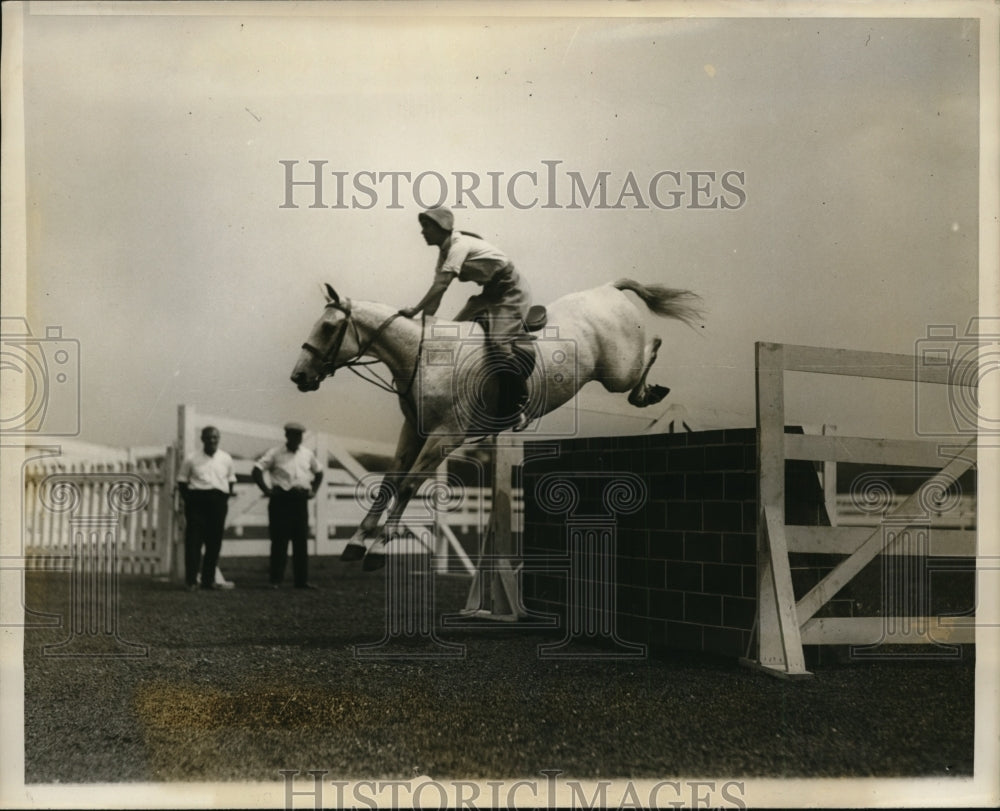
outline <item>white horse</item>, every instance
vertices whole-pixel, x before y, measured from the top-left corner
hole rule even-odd
[[[420,321],[399,316],[396,308],[381,303],[344,300],[327,284],[327,305],[306,340],[290,378],[301,391],[313,391],[338,368],[381,362],[387,366],[405,418],[391,472],[384,477],[377,497],[343,552],[341,560],[364,560],[364,568],[371,571],[384,565],[385,545],[398,536],[401,514],[423,480],[438,467],[444,457],[468,437],[498,433],[493,407],[496,393],[493,375],[485,374],[487,356],[482,328],[472,322],[452,322],[431,318]],[[662,342],[658,335],[647,339],[639,309],[623,291],[633,291],[652,312],[692,324],[699,316],[693,292],[623,280],[563,296],[548,307],[546,328],[540,339],[520,342],[522,348],[534,347],[536,359],[528,381],[529,400],[526,412],[533,420],[565,404],[589,381],[597,380],[610,392],[629,392],[628,401],[639,408],[660,402],[670,390],[645,382]],[[379,532],[379,519],[394,496],[383,532]]]

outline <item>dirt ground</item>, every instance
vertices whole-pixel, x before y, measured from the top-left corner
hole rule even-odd
[[[440,646],[396,640],[388,648],[396,658],[360,659],[355,646],[380,642],[386,635],[385,578],[327,558],[311,561],[316,590],[266,589],[266,562],[260,559],[225,560],[226,576],[237,583],[235,590],[189,593],[174,583],[122,576],[113,628],[119,637],[70,633],[76,616],[67,573],[27,573],[26,606],[61,618],[61,626],[25,630],[25,781],[31,783],[162,781],[275,781],[283,769],[328,769],[332,778],[509,778],[554,769],[576,778],[645,778],[711,774],[737,777],[970,776],[973,768],[974,664],[970,656],[952,662],[876,661],[824,666],[809,680],[784,682],[738,666],[736,662],[680,652],[630,661],[542,660],[537,646],[559,640],[561,633],[491,625],[481,629],[439,628]],[[435,577],[436,616],[462,607],[469,581],[461,576]],[[452,658],[415,658],[443,650]],[[28,620],[46,622],[41,612]]]

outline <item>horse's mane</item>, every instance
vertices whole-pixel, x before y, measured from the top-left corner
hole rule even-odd
[[[377,319],[385,319],[398,312],[399,308],[383,301],[360,300],[352,300],[354,309],[364,309]],[[467,321],[460,322],[436,315],[427,318],[427,324],[442,327],[457,327],[461,330],[461,334],[467,337],[466,330],[472,330],[472,334],[482,334],[482,328],[478,323]],[[419,316],[414,319],[409,319],[417,328],[421,328],[422,318]]]

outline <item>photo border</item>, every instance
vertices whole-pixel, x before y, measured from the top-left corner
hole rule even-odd
[[[446,19],[465,16],[535,18],[552,17],[748,17],[883,18],[966,17],[980,20],[980,316],[1000,316],[1000,287],[997,276],[1000,241],[998,177],[1000,173],[998,54],[1000,9],[991,2],[886,3],[882,2],[771,2],[753,3],[713,2],[528,2],[425,2],[394,4],[365,2],[284,4],[265,2],[158,2],[4,3],[2,45],[3,185],[2,294],[4,314],[23,314],[27,287],[27,213],[24,209],[24,111],[20,67],[23,57],[22,14],[118,15],[250,15],[263,17],[302,14],[325,17],[418,15]],[[988,560],[1000,560],[1000,502],[981,496],[1000,492],[1000,450],[981,437],[979,463],[979,532],[982,562],[977,573],[979,594],[976,681],[975,773],[973,779],[747,779],[744,800],[748,806],[794,807],[926,807],[991,806],[1000,801],[1000,754],[997,749],[1000,714],[996,681],[1000,670],[1000,567],[989,567]],[[281,783],[212,784],[24,785],[22,630],[4,627],[0,675],[0,696],[5,730],[0,761],[0,807],[64,808],[229,807],[267,808],[284,807],[284,788]],[[14,528],[20,528],[20,471],[26,455],[22,445],[6,438],[0,451],[2,538],[0,557],[9,556]],[[0,597],[4,618],[16,618],[22,606],[8,588]],[[998,388],[992,385],[980,392],[984,409],[997,414]],[[306,796],[296,798],[296,807],[313,807]],[[565,793],[557,797],[558,806],[572,798]],[[4,391],[3,397],[23,397],[23,393]],[[651,786],[656,781],[634,781],[636,786]],[[539,774],[525,778],[543,782]]]

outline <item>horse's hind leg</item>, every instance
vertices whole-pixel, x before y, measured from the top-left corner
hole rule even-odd
[[[642,373],[638,383],[630,392],[628,398],[629,403],[638,407],[646,407],[660,402],[666,397],[670,390],[665,387],[657,385],[650,385],[646,381],[650,368],[657,358],[659,348],[662,344],[662,340],[658,337],[654,337],[644,348],[645,361]]]

